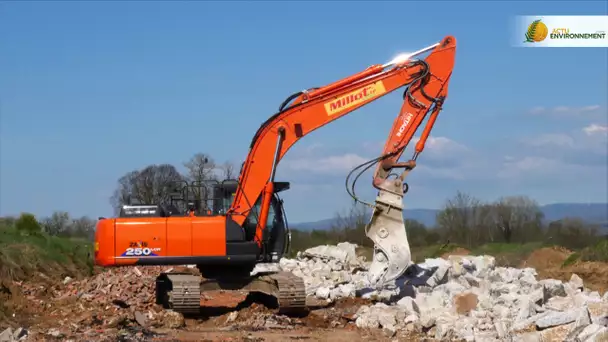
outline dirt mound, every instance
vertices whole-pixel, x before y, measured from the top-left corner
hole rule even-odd
[[[521,267],[529,267],[537,269],[537,271],[544,269],[557,267],[561,267],[564,262],[573,252],[562,247],[548,247],[539,249],[534,251],[529,255],[527,259],[522,262]]]
[[[447,258],[451,255],[458,256],[465,256],[470,254],[471,252],[467,249],[459,247],[458,247],[453,250],[449,252],[447,252],[440,256],[442,257],[440,258],[449,259]]]
[[[568,281],[574,272],[583,279],[585,286],[592,290],[597,291],[602,294],[608,291],[608,263],[598,262],[577,262],[577,263],[564,267],[553,267],[537,270],[541,278],[549,278],[558,279],[564,281]]]
[[[526,260],[522,262],[521,267],[530,267],[535,268],[540,279],[546,279],[550,278],[568,281],[574,272],[583,279],[585,286],[602,294],[608,290],[608,263],[598,262],[587,262],[579,261],[573,264],[567,266],[563,266],[565,262],[574,252],[562,247],[549,247],[534,251]]]

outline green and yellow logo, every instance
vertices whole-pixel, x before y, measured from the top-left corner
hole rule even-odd
[[[524,43],[534,43],[541,42],[546,39],[549,32],[547,27],[540,19],[534,21],[529,25],[525,35],[526,41],[525,39]]]

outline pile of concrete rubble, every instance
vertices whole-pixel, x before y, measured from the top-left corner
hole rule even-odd
[[[298,254],[296,259],[282,259],[278,267],[304,278],[308,294],[329,301],[344,297],[359,296],[377,301],[374,305],[361,307],[355,315],[356,325],[361,328],[382,328],[389,337],[404,330],[423,334],[441,340],[460,339],[474,341],[608,341],[608,292],[603,295],[585,289],[582,279],[574,274],[569,282],[547,279],[538,281],[536,271],[531,268],[518,269],[514,268],[496,267],[494,256],[451,256],[447,259],[426,259],[423,263],[411,266],[406,275],[394,282],[393,286],[380,291],[370,288],[365,271],[367,263],[355,254],[356,244],[342,243],[335,246],[318,246]],[[260,265],[260,271],[268,267]]]

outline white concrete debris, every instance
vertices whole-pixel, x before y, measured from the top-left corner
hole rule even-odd
[[[447,259],[427,259],[422,263],[410,267],[405,275],[379,291],[371,288],[366,276],[367,261],[356,255],[356,245],[349,243],[341,243],[336,246],[320,246],[298,253],[295,259],[281,259],[278,265],[259,265],[253,273],[282,270],[291,272],[305,280],[307,295],[331,301],[341,298],[358,296],[375,300],[375,305],[361,307],[355,315],[356,325],[361,328],[380,328],[390,337],[400,330],[424,333],[429,337],[444,340],[456,339],[470,341],[608,341],[608,292],[602,295],[584,288],[583,280],[576,274],[567,282],[552,279],[537,281],[537,272],[533,268],[516,269],[496,266],[494,256],[451,256]]]
[[[28,331],[26,329],[22,328],[18,328],[13,331],[13,329],[9,327],[0,333],[0,342],[11,342],[22,341],[26,339],[28,335]]]

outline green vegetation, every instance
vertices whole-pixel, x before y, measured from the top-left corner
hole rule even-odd
[[[608,262],[608,239],[604,239],[591,246],[585,247],[574,253],[569,256],[567,260],[565,260],[562,266],[565,267],[573,264],[578,261],[595,261]]]
[[[33,215],[25,213],[18,218],[4,218],[0,220],[0,279],[9,280],[20,280],[43,277],[56,278],[68,276],[77,277],[90,274],[93,268],[92,259],[92,244],[90,240],[82,237],[70,236],[66,232],[62,234],[52,235],[45,231],[44,225],[37,221]]]
[[[448,200],[437,216],[437,226],[428,227],[414,220],[405,220],[408,237],[414,261],[421,261],[425,258],[438,257],[457,248],[464,248],[474,254],[485,254],[497,256],[497,263],[507,266],[515,266],[535,250],[543,247],[560,246],[576,252],[566,261],[571,264],[579,260],[586,261],[608,261],[608,239],[600,235],[598,227],[587,223],[577,218],[568,218],[543,224],[543,215],[536,202],[524,196],[504,197],[490,203],[484,203],[469,195],[460,192]],[[345,214],[336,214],[335,225],[326,230],[300,231],[292,231],[292,256],[301,250],[321,244],[334,244],[345,241],[356,243],[361,246],[359,254],[367,257],[371,256],[372,242],[365,236],[366,208],[355,206]]]

